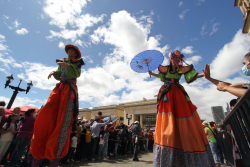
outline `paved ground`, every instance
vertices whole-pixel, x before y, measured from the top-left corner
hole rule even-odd
[[[132,159],[132,155],[130,154],[126,157],[111,158],[109,160],[101,161],[96,161],[92,162],[90,161],[82,162],[70,162],[70,163],[66,165],[64,164],[60,165],[60,167],[79,167],[83,166],[102,167],[140,167],[152,167],[153,165],[153,153],[140,153],[138,157],[140,161],[138,162],[134,162]],[[221,165],[224,167],[228,167],[229,166]]]
[[[83,166],[102,167],[118,167],[116,166],[123,167],[152,167],[153,165],[153,154],[151,153],[141,153],[143,154],[139,154],[138,157],[140,161],[138,162],[134,162],[132,159],[132,155],[130,154],[127,156],[123,156],[116,158],[111,158],[107,160],[97,161],[91,162],[93,161],[79,162],[72,162],[66,165],[64,164],[63,164],[59,166],[66,167],[78,167]]]

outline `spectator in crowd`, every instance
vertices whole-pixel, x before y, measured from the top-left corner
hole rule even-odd
[[[221,91],[228,92],[240,98],[241,97],[246,93],[247,89],[243,89],[246,88],[250,88],[250,83],[233,83],[235,84],[228,83],[215,79],[210,76],[210,68],[208,64],[206,64],[205,67],[205,69],[203,70],[205,78],[217,86],[217,90]],[[243,61],[244,66],[242,67],[242,71],[246,76],[250,76],[250,52],[246,54]]]
[[[148,151],[149,135],[148,137],[149,128],[145,128],[144,132],[145,144],[145,150]]]
[[[141,151],[145,151],[144,146],[144,139],[143,141],[144,137],[143,135],[144,133],[143,129],[141,129],[139,139],[139,147]]]
[[[210,124],[210,126],[214,133],[217,137],[216,136],[217,146],[217,151],[218,155],[220,158],[220,162],[223,163],[224,163],[224,157],[223,159],[221,144],[219,136],[219,132],[216,126],[216,123],[212,121],[208,123]]]
[[[114,134],[115,138],[115,142],[113,143],[115,143],[114,152],[114,157],[117,158],[118,152],[118,147],[120,143],[120,133],[119,129],[115,129]]]
[[[102,153],[103,148],[104,134],[104,130],[101,130],[100,133],[99,137],[100,137],[99,145],[98,150],[99,148],[98,153],[98,160],[101,160],[102,158],[101,159],[103,152]]]
[[[5,101],[0,101],[0,106],[5,107],[6,104]]]
[[[19,131],[17,135],[18,141],[16,150],[14,151],[10,161],[10,167],[15,167],[18,160],[20,160],[25,151],[28,147],[30,143],[33,133],[34,124],[36,119],[32,116],[36,113],[35,110],[36,109],[28,109],[25,113],[25,117],[21,119],[21,125]]]
[[[230,145],[227,143],[232,143],[232,141],[230,133],[228,133],[224,125],[219,125],[220,128],[219,137],[221,140],[219,140],[222,152],[224,157],[228,157],[230,157],[232,154],[232,148],[228,147]],[[224,162],[224,158],[222,157],[220,157],[221,162]],[[225,158],[226,162],[228,160]]]
[[[82,144],[81,139],[82,138],[78,137],[77,142],[77,147],[76,147],[74,159],[77,160],[81,160],[81,152]],[[78,134],[82,133],[84,124],[86,122],[83,120],[83,116],[80,120],[80,121],[79,125],[77,122],[77,126],[78,126],[76,129]]]
[[[0,127],[2,127],[5,123],[6,122],[8,117],[5,113],[5,108],[1,106],[0,107]]]
[[[84,127],[80,138],[81,138],[82,145],[81,152],[81,160],[82,162],[87,160],[89,154],[90,155],[92,152],[91,138],[92,136],[90,126],[94,121],[95,120],[91,120],[91,121],[89,124],[86,120],[86,123]]]
[[[93,124],[91,132],[92,134],[92,150],[91,157],[93,162],[94,160],[94,156],[97,148],[99,137],[98,139],[101,127],[106,125],[111,121],[111,117],[110,117],[109,121],[108,121],[104,123],[100,123],[101,119],[99,118],[98,117],[95,121],[97,122]]]
[[[15,114],[10,114],[6,122],[1,129],[0,134],[1,134],[0,143],[0,162],[8,149],[13,139],[14,135],[17,131],[17,127],[16,120],[18,120],[18,116]]]
[[[111,123],[110,123],[104,127],[104,138],[102,150],[102,158],[105,159],[109,158],[108,153],[108,140],[109,142],[108,138],[109,140],[110,131],[113,131],[114,130],[114,126],[116,122],[118,119],[118,117],[116,120]]]
[[[78,133],[76,130],[72,138],[71,139],[70,144],[70,148],[68,153],[69,155],[68,154],[69,160],[73,162],[74,160],[73,161],[73,156],[77,146],[78,134]]]
[[[217,167],[221,166],[220,165],[220,161],[217,153],[217,144],[216,137],[214,136],[217,136],[213,134],[216,134],[212,131],[214,130],[210,128],[208,122],[206,121],[205,120],[202,124],[204,128],[205,133],[208,137],[209,144],[213,155],[215,160],[216,166]]]
[[[132,144],[131,145],[132,141],[131,143],[132,140],[132,129],[131,131],[130,126],[126,126],[127,132],[127,140],[128,138],[127,146],[127,153],[131,152],[132,148],[131,150]]]
[[[149,129],[148,135],[149,137],[148,150],[153,150],[154,139],[153,138],[153,132],[150,130]]]
[[[16,146],[18,138],[17,140],[17,133],[15,133],[12,141],[11,144],[5,154],[2,158],[1,163],[2,164],[4,165],[8,163],[7,160],[8,154],[11,157],[14,150]],[[15,107],[13,111],[13,113],[17,115],[18,116],[18,120],[16,120],[18,130],[20,126],[20,120],[22,117],[20,114],[20,107]],[[2,127],[2,125],[0,122],[0,126]]]
[[[15,107],[13,111],[13,113],[18,115],[19,116],[20,115],[20,111],[21,111],[20,107]]]
[[[121,147],[121,155],[123,156],[127,156],[126,151],[127,137],[127,129],[126,129],[124,124],[121,125],[120,133]]]
[[[139,137],[141,131],[141,127],[139,126],[139,122],[137,121],[135,121],[133,126],[132,129],[133,146],[134,147],[133,150],[133,161],[139,161],[138,156],[137,158],[138,153]]]
[[[229,103],[231,111],[232,109],[233,111],[233,109],[237,102],[237,99],[232,99]]]
[[[100,123],[103,123],[102,114],[102,112],[100,111],[96,114],[98,114],[98,117],[96,117],[100,119]]]

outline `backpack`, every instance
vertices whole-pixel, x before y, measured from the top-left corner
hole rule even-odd
[[[219,138],[216,133],[217,131],[218,130],[208,127],[210,129],[214,136],[217,142],[217,146],[219,143]]]

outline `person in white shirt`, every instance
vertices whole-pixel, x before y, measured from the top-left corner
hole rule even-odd
[[[74,161],[73,158],[74,153],[76,149],[77,145],[78,136],[79,136],[77,131],[75,131],[75,135],[71,138],[71,142],[69,150],[69,157],[68,155],[69,159],[69,160]]]
[[[10,114],[6,122],[3,126],[0,132],[1,136],[0,141],[0,162],[8,149],[13,139],[15,133],[17,133],[17,126],[16,122],[18,119],[18,115],[14,114]]]

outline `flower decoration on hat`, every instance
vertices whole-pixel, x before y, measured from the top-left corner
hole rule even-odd
[[[181,55],[181,59],[182,58],[184,61],[185,57],[183,54],[182,55],[180,51],[177,50],[173,52],[169,52],[169,55],[170,59],[174,57],[173,56],[177,55]]]

